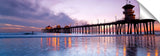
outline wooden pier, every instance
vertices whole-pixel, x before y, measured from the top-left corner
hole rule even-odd
[[[100,34],[154,34],[154,24],[155,20],[151,19],[146,19],[140,20],[136,19],[138,20],[133,20],[129,22],[123,20],[109,23],[94,24],[89,25],[75,26],[73,26],[69,28],[71,32],[71,33],[75,33],[90,34],[95,34],[93,33]]]

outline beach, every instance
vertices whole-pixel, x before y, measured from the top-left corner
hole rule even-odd
[[[6,34],[9,37],[4,37],[5,34],[3,34],[3,37],[1,34],[0,43],[0,55],[3,56],[156,56],[160,55],[159,53],[160,49],[159,50],[160,46],[159,44],[160,42],[160,36],[158,35],[143,35],[139,36],[133,35],[106,35],[100,34],[102,35],[94,34],[67,34],[59,33],[61,34],[49,33],[42,33],[35,35],[27,35],[17,34],[13,33],[15,34]]]

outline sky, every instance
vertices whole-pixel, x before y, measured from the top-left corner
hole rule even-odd
[[[117,20],[121,20],[124,18],[122,6],[123,6],[126,4],[126,0],[0,0],[0,32],[24,32],[39,31],[49,25],[51,26],[60,25],[63,27],[63,26],[68,25],[74,26],[75,25],[89,24],[104,23],[112,22]],[[139,17],[139,8],[138,4],[136,0],[128,0],[132,2],[129,4],[135,5],[134,12],[135,10],[136,19],[140,18]],[[115,19],[116,18],[118,19]]]

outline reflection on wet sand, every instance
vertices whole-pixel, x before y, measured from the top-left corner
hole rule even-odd
[[[158,51],[159,53],[159,48],[160,46],[158,45],[157,44],[156,39],[160,39],[158,37],[152,36],[122,36],[120,37],[55,37],[45,38],[41,38],[41,46],[43,47],[45,46],[52,47],[52,49],[53,51],[64,50],[66,49],[74,53],[75,50],[79,51],[77,52],[85,51],[85,53],[98,53],[95,55],[101,55],[105,56],[109,55],[120,56],[138,56],[142,55],[147,56],[157,56],[159,55]],[[142,54],[137,54],[140,53],[141,53],[142,51]],[[45,41],[44,39],[46,39],[46,43]],[[143,50],[138,50],[141,49]],[[145,49],[145,53],[144,51]],[[53,45],[50,45],[51,44]]]
[[[155,56],[158,56],[158,48],[156,48],[155,51]]]
[[[55,48],[52,50],[56,50],[57,45],[56,44],[56,37],[53,37],[52,40],[52,46]]]
[[[67,45],[66,37],[64,39],[65,47],[66,49]]]
[[[72,46],[72,41],[70,36],[68,39],[68,47],[71,48]]]

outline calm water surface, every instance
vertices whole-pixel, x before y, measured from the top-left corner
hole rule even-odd
[[[33,38],[0,38],[0,56],[160,56],[160,37],[158,36],[118,36],[120,37],[116,36],[118,37],[51,37],[43,38],[45,37]]]

